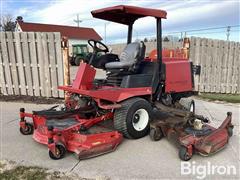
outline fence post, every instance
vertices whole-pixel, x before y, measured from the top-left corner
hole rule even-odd
[[[190,39],[188,38],[184,38],[183,45],[183,50],[185,58],[189,59],[189,56],[190,52],[189,54],[190,44]]]
[[[62,37],[61,46],[62,50],[63,62],[64,69],[63,67],[64,75],[64,84],[65,86],[70,85],[70,73],[69,58],[68,60],[69,56],[68,39],[66,37]],[[65,97],[66,99],[66,95],[65,93]]]

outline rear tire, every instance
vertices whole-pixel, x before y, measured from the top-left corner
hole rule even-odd
[[[114,117],[114,127],[119,131],[126,137],[132,139],[136,139],[146,136],[149,131],[150,126],[149,123],[151,118],[151,114],[152,108],[149,102],[142,98],[132,98],[127,100],[126,100],[121,103],[122,107],[118,109],[115,110]]]

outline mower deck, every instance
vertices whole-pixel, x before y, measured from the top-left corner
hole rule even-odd
[[[84,159],[96,156],[110,152],[115,150],[117,146],[121,143],[122,139],[122,135],[116,131],[110,130],[104,127],[96,128],[93,126],[108,119],[112,117],[111,113],[95,118],[89,119],[84,119],[75,114],[69,115],[68,113],[68,117],[62,116],[64,118],[60,118],[60,116],[53,118],[45,117],[50,115],[50,111],[46,111],[47,116],[44,116],[44,112],[41,112],[40,115],[25,113],[23,107],[20,112],[21,121],[20,122],[20,130],[23,135],[33,134],[33,139],[37,142],[48,146],[49,152],[49,156],[53,159],[59,159],[63,158],[66,151],[73,152],[76,154],[79,159]],[[29,117],[32,118],[33,124],[26,121],[25,117]],[[57,112],[53,112],[51,116],[56,116]]]
[[[180,159],[185,161],[190,159],[195,152],[203,156],[208,156],[217,152],[223,149],[227,144],[232,134],[233,125],[231,123],[232,115],[231,111],[227,113],[227,116],[220,127],[216,128],[204,123],[201,129],[196,129],[191,125],[188,122],[189,119],[201,119],[207,123],[205,119],[201,116],[195,115],[193,113],[176,110],[177,115],[173,113],[171,108],[171,113],[167,113],[159,119],[154,120],[150,125],[150,135],[151,139],[155,141],[159,140],[163,137],[167,137],[167,139],[175,144],[179,147],[179,155]],[[180,113],[185,114],[185,116],[181,116]]]

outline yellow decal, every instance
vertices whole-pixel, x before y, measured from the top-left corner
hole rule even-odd
[[[92,145],[95,145],[93,146],[101,144],[101,142],[100,141],[92,143]]]

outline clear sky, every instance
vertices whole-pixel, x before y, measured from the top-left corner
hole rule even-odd
[[[55,24],[76,26],[76,23],[72,20],[76,19],[76,13],[83,20],[80,26],[87,27],[93,27],[104,39],[104,24],[107,22],[92,18],[90,11],[93,10],[109,6],[124,4],[152,8],[162,9],[167,11],[167,19],[163,21],[163,33],[167,35],[172,32],[176,32],[197,29],[202,29],[210,27],[220,27],[225,26],[240,25],[240,0],[127,0],[50,0],[1,0],[1,14],[11,14],[14,18],[17,16],[23,16],[24,22],[46,23]],[[134,25],[134,38],[152,37],[155,33],[155,19],[148,17],[141,20],[136,21]],[[107,42],[110,43],[125,41],[127,28],[123,25],[112,23],[107,23],[106,26]],[[190,32],[186,35],[205,37],[226,40],[226,29],[216,29],[210,31]],[[240,27],[231,28],[230,35],[230,40],[239,41],[239,31]],[[178,36],[181,34],[179,33],[174,34]]]

